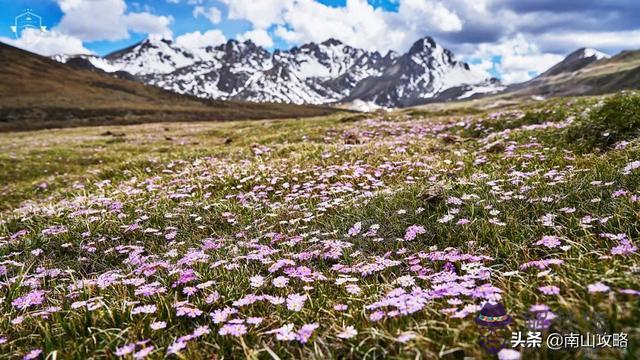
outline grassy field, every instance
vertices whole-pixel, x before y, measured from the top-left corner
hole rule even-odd
[[[521,349],[523,358],[640,358],[640,270],[636,245],[640,221],[640,144],[636,139],[640,125],[640,95],[627,93],[608,98],[563,99],[505,108],[495,112],[465,110],[440,112],[410,111],[362,115],[344,114],[310,119],[215,123],[171,123],[67,129],[0,134],[0,302],[0,358],[42,357],[72,359],[101,358],[329,358],[425,358],[466,356],[489,357],[478,344],[480,330],[473,320],[485,299],[500,300],[514,320],[511,331],[525,331],[525,318],[540,308],[552,322],[545,333],[628,333],[628,343],[624,349]]]

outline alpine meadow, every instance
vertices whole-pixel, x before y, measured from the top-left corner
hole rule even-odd
[[[624,15],[640,8],[632,2],[591,5],[604,15],[593,15],[588,5],[521,1],[443,2],[428,0],[368,1],[264,0],[185,1],[59,0],[48,3],[7,2],[7,29],[0,33],[0,359],[541,359],[640,359],[640,56],[637,19]],[[487,22],[487,15],[519,21],[509,26]],[[568,21],[585,15],[585,25]]]

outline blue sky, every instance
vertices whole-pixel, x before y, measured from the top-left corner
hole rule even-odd
[[[419,38],[429,35],[463,59],[506,82],[524,81],[547,68],[578,47],[594,47],[611,55],[625,48],[640,48],[640,0],[442,0],[134,0],[0,0],[2,15],[0,19],[0,40],[45,55],[86,52],[103,55],[135,43],[150,35],[168,37],[186,47],[213,45],[232,38],[243,40],[250,39],[270,50],[287,48],[310,41],[319,42],[333,36],[350,45],[386,53],[390,50],[404,52]],[[27,36],[17,39],[11,29],[15,16],[30,8],[42,18],[49,31],[35,41]]]
[[[127,8],[133,11],[151,10],[154,14],[174,17],[171,28],[175,36],[198,30],[203,32],[210,29],[212,25],[210,21],[204,17],[193,18],[193,8],[197,6],[196,2],[182,1],[176,3],[164,0],[157,1],[127,1]],[[52,29],[64,15],[57,2],[52,0],[0,0],[4,14],[1,18],[0,37],[14,37],[10,27],[14,24],[14,17],[29,9],[43,18],[43,24]],[[97,41],[85,42],[85,47],[99,55],[105,55],[112,51],[131,45],[145,38],[148,34],[144,33],[131,32],[128,38],[116,41]],[[228,38],[235,38],[237,34],[252,30],[251,22],[244,20],[231,20],[223,17],[219,24],[215,24],[224,34]],[[371,0],[367,2],[374,7],[397,12],[398,5],[397,1],[389,0]],[[344,7],[347,0],[319,0],[318,2],[331,7]],[[284,50],[292,46],[276,36],[272,49],[279,48]],[[219,1],[202,1],[200,5],[215,6],[222,10],[227,6]]]

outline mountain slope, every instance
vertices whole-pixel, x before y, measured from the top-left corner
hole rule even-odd
[[[312,116],[330,113],[334,109],[309,106],[304,107],[281,104],[258,104],[238,102],[207,101],[193,97],[180,95],[124,78],[123,73],[108,74],[94,67],[95,63],[90,58],[80,59],[68,59],[68,65],[0,43],[0,131],[102,124],[147,122],[156,121],[217,120]]]
[[[428,37],[418,41],[410,48],[409,52],[401,56],[378,77],[371,77],[359,83],[347,99],[370,101],[386,107],[401,107],[414,105],[428,101],[446,90],[468,84],[479,84],[489,81],[483,74],[472,71],[468,64],[455,60],[453,53],[437,44],[432,38]]]
[[[599,60],[609,58],[610,56],[595,49],[589,48],[580,48],[567,56],[566,58],[543,73],[538,77],[548,77],[564,73],[569,73],[577,71],[589,65],[590,64]]]
[[[533,95],[548,96],[593,95],[640,87],[640,50],[634,51],[624,51],[615,56],[610,57],[593,49],[580,49],[568,55],[565,59],[537,77],[526,82],[509,86],[503,95],[509,97],[529,96]]]
[[[557,97],[607,94],[629,89],[640,89],[640,50],[625,50],[614,56],[610,57],[590,49],[580,49],[568,56],[563,60],[535,78],[523,83],[510,85],[503,91],[491,95],[480,94],[458,97],[463,101],[435,103],[431,101],[427,104],[419,106],[419,111],[444,112],[467,111],[471,106],[475,109],[493,109],[527,103],[537,103],[545,97]],[[457,90],[452,88],[446,92]],[[579,61],[586,58],[588,61]]]
[[[378,52],[354,48],[335,39],[330,39],[318,44],[310,43],[285,51],[277,50],[271,54],[250,41],[240,42],[233,40],[221,45],[199,49],[184,49],[170,40],[155,38],[149,38],[133,46],[110,54],[103,59],[89,59],[92,64],[106,71],[120,70],[131,73],[143,82],[175,92],[210,99],[231,99],[258,102],[274,102],[304,104],[322,104],[348,102],[359,100],[387,107],[405,106],[439,97],[446,101],[470,92],[493,92],[502,88],[485,76],[472,70],[467,64],[456,60],[451,52],[438,45],[432,38],[427,37],[417,41],[407,54],[401,55],[391,52],[383,56]],[[57,57],[61,61],[70,61],[65,57]],[[459,90],[445,92],[453,87]]]

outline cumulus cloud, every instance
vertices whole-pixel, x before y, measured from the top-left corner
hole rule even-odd
[[[229,11],[228,18],[235,20],[246,20],[252,23],[255,29],[264,29],[274,24],[283,24],[283,12],[295,3],[294,0],[262,0],[258,1],[252,0],[222,0],[222,2],[228,6]]]
[[[417,27],[426,20],[429,21],[432,29],[444,31],[460,31],[463,27],[462,21],[455,12],[447,8],[441,2],[420,0],[404,0],[400,2],[398,13],[401,18],[408,23],[409,27]]]
[[[339,39],[353,46],[374,50],[393,47],[393,43],[399,40],[403,40],[404,34],[401,30],[394,30],[389,28],[383,18],[388,14],[381,10],[377,10],[363,0],[348,0],[346,6],[341,8],[334,8],[309,0],[302,0],[294,3],[285,9],[282,16],[286,24],[286,28],[281,27],[277,33],[285,36],[284,40],[291,40],[320,42],[330,38]]]
[[[27,29],[21,33],[20,38],[16,39],[12,38],[0,37],[0,42],[6,43],[13,46],[29,51],[45,56],[51,56],[59,54],[92,54],[92,52],[84,47],[80,39],[55,31],[41,32],[35,29]]]
[[[211,7],[207,9],[203,6],[195,6],[192,13],[194,18],[198,18],[198,17],[202,16],[208,19],[212,24],[217,24],[221,22],[222,16],[221,11],[215,7]]]
[[[138,13],[132,12],[126,13],[127,7],[124,0],[58,0],[58,4],[64,14],[56,28],[60,32],[80,39],[84,41],[98,41],[102,40],[115,41],[128,38],[130,31],[170,36],[171,32],[169,26],[173,20],[171,17],[154,15],[147,12]]]
[[[228,7],[230,19],[239,19],[249,21],[255,30],[265,30],[275,26],[275,35],[288,43],[310,42],[320,42],[330,38],[337,38],[351,45],[372,50],[386,51],[390,49],[403,50],[420,37],[440,32],[460,31],[463,27],[463,21],[454,11],[447,8],[442,1],[428,0],[401,0],[397,13],[374,7],[365,0],[347,0],[345,6],[341,7],[328,6],[313,0],[265,0],[258,2],[250,0],[222,0]]]
[[[198,31],[181,35],[176,38],[176,43],[180,46],[190,49],[194,49],[203,48],[209,46],[215,46],[225,42],[226,40],[225,35],[219,30],[215,29],[202,33]]]
[[[64,14],[57,28],[63,33],[77,37],[85,41],[104,40],[109,40],[113,41],[123,39],[129,35],[126,26],[123,26],[122,21],[126,8],[125,0],[103,0],[93,1],[71,0],[60,0],[59,5]]]
[[[256,44],[263,47],[269,48],[274,45],[273,41],[270,35],[265,30],[261,29],[257,29],[255,30],[249,31],[239,35],[238,38],[239,41],[251,40]]]
[[[140,33],[144,33],[160,35],[166,38],[172,38],[172,33],[168,26],[174,21],[172,17],[154,15],[147,12],[143,12],[141,13],[131,13],[124,16],[123,22],[129,30]]]
[[[240,40],[250,39],[261,46],[273,47],[276,42],[297,45],[308,42],[320,42],[330,38],[335,38],[353,46],[385,53],[389,50],[404,52],[418,39],[429,35],[477,69],[499,74],[506,83],[526,80],[533,75],[544,71],[567,54],[580,47],[594,47],[612,55],[623,48],[640,48],[640,21],[636,15],[640,10],[640,1],[625,0],[607,1],[596,0],[568,1],[546,0],[392,0],[396,5],[393,11],[366,0],[346,0],[343,6],[329,6],[314,0],[217,0],[217,7],[204,0],[164,0],[168,3],[191,8],[193,17],[207,19],[213,24],[221,24],[223,10],[229,20],[246,22],[250,27],[241,31],[236,37]],[[155,34],[165,37],[171,37],[172,17],[155,15],[148,7],[134,6],[128,10],[125,0],[56,0],[63,13],[62,19],[45,41],[40,42],[40,51],[46,53],[56,44],[60,45],[60,52],[85,52],[82,41],[115,41],[128,38],[131,32]],[[225,42],[226,38],[220,30],[212,29],[204,32],[197,31],[180,36],[178,42],[193,49]]]
[[[337,38],[353,46],[384,52],[389,50],[406,51],[416,39],[429,35],[467,61],[471,61],[478,70],[498,72],[507,83],[530,79],[532,75],[546,70],[565,55],[580,47],[587,46],[613,53],[623,48],[640,48],[640,25],[636,15],[640,10],[640,1],[619,1],[605,2],[598,0],[573,1],[537,0],[396,0],[397,11],[389,11],[363,0],[347,0],[343,7],[328,6],[313,0],[221,0],[227,6],[230,19],[248,21],[254,30],[268,30],[276,37],[293,45],[308,42],[320,42],[332,37]]]
[[[636,49],[640,48],[640,30],[630,30],[626,31],[604,31],[574,32],[570,33],[566,32],[540,34],[537,40],[545,45],[546,48],[553,49],[560,51],[564,49],[574,49],[582,47],[593,47],[608,53],[612,54],[616,52],[620,49]]]
[[[535,74],[543,72],[564,58],[559,54],[542,53],[538,46],[528,41],[526,37],[522,34],[518,34],[512,37],[504,39],[496,43],[487,43],[478,45],[476,50],[469,58],[479,60],[481,66],[488,70],[494,67],[501,75],[502,81],[507,84],[520,82],[528,80]],[[488,59],[500,59],[497,61],[491,61]]]

